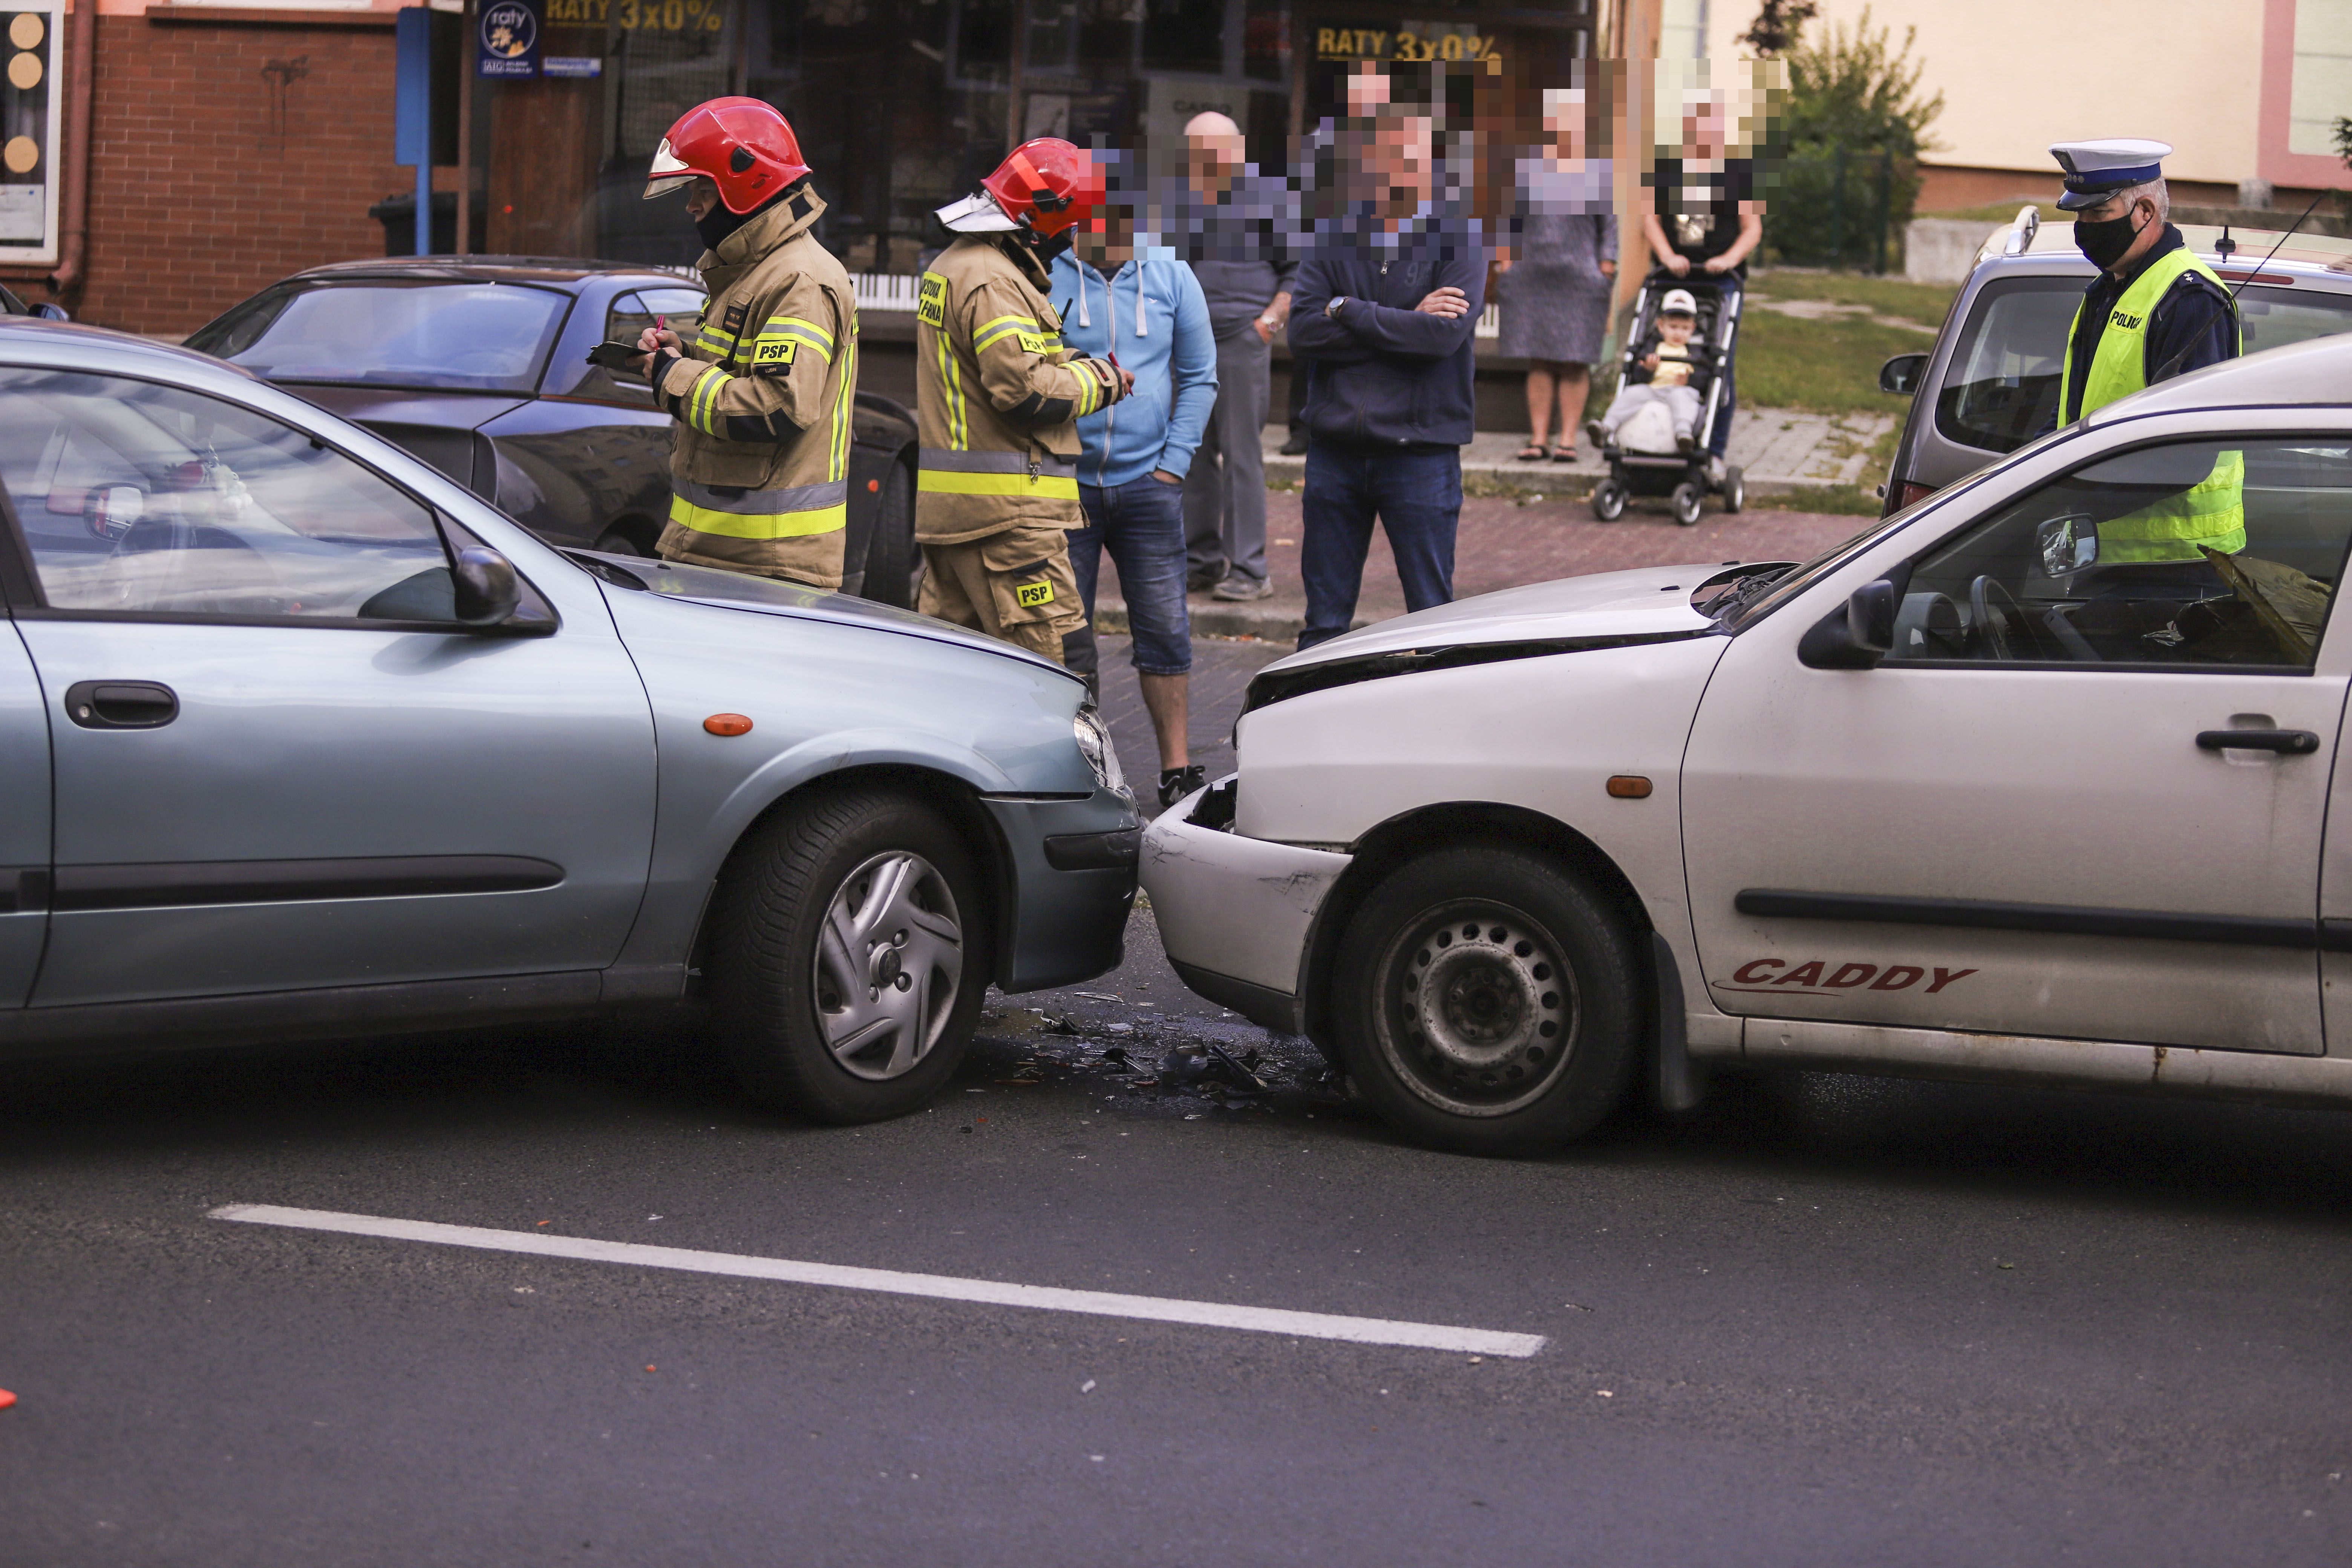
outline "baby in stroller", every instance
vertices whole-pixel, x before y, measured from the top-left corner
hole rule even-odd
[[[1696,301],[1688,289],[1669,290],[1661,302],[1654,332],[1626,373],[1625,381],[1604,417],[1587,422],[1587,433],[1597,447],[1654,452],[1694,452],[1698,439],[1696,426],[1704,407],[1700,381],[1714,368],[1714,352],[1705,343],[1692,342],[1696,329]],[[1619,433],[1646,409],[1660,409],[1671,424],[1671,443],[1655,437],[1658,416],[1655,413],[1622,443]],[[1644,440],[1645,430],[1655,435]]]

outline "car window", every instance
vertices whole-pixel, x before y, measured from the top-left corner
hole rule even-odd
[[[2207,440],[2151,447],[2089,465],[2010,504],[1916,561],[1906,585],[1888,662],[1977,662],[2259,668],[2311,668],[2352,538],[2352,444],[2333,437]]]
[[[1989,281],[1970,308],[1936,398],[1936,428],[1946,440],[2000,454],[2016,450],[2055,419],[2064,350],[2086,280],[2041,276]],[[2352,295],[2292,286],[2243,286],[2238,295],[2243,353],[2252,353],[2352,329]]]
[[[527,392],[535,390],[546,356],[570,303],[566,293],[534,287],[484,283],[403,283],[378,279],[363,283],[299,284],[269,291],[191,336],[186,345],[229,361],[270,379],[289,382],[361,383],[426,388]]]
[[[51,608],[185,616],[446,619],[428,606],[449,598],[447,557],[431,510],[352,459],[299,431],[233,404],[175,387],[79,373],[0,368],[0,477]]]
[[[690,341],[691,329],[703,308],[706,295],[696,288],[655,288],[626,292],[614,299],[607,311],[602,341],[635,342],[643,331],[665,323]],[[651,390],[643,377],[593,365],[572,390],[571,395],[609,398],[651,407]]]

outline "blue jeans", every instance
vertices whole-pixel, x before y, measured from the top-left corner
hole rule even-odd
[[[1132,637],[1131,660],[1139,675],[1166,676],[1188,675],[1192,663],[1185,587],[1187,564],[1181,486],[1165,483],[1148,475],[1126,484],[1106,489],[1080,484],[1079,494],[1087,526],[1067,532],[1071,563],[1091,626],[1102,554],[1107,549],[1116,565],[1126,602]],[[1092,659],[1081,674],[1095,675]]]
[[[1342,447],[1318,437],[1310,444],[1306,464],[1301,572],[1308,602],[1305,626],[1297,642],[1302,651],[1346,632],[1353,617],[1375,517],[1385,529],[1410,613],[1450,603],[1456,531],[1463,495],[1458,448],[1413,450]]]

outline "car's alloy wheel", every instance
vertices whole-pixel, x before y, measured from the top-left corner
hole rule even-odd
[[[1349,921],[1332,979],[1332,1010],[1340,1050],[1366,1098],[1395,1126],[1423,1142],[1470,1152],[1499,1152],[1556,1145],[1591,1129],[1622,1101],[1639,1055],[1644,1009],[1637,950],[1606,899],[1582,877],[1532,856],[1497,846],[1433,853],[1398,868],[1371,891]]]
[[[818,1121],[851,1123],[902,1115],[920,1108],[951,1075],[971,1038],[987,984],[988,912],[972,858],[954,827],[926,802],[887,790],[822,789],[785,805],[738,846],[712,901],[706,963],[716,1019],[738,1077],[755,1098]]]

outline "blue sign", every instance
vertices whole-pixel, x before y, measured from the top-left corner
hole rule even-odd
[[[481,7],[477,43],[477,70],[479,77],[507,79],[532,79],[540,75],[541,20],[538,0],[491,0]]]

